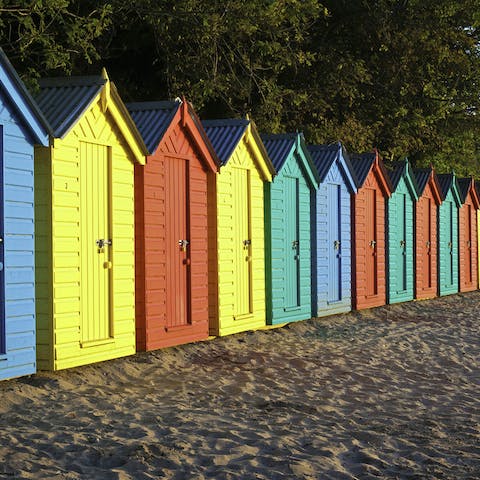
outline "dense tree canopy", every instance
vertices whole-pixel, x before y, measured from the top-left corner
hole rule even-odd
[[[237,116],[250,112],[263,132],[303,130],[309,142],[327,142],[342,140],[350,151],[369,150],[376,145],[388,160],[407,155],[419,165],[433,162],[440,171],[454,167],[459,174],[480,174],[478,158],[480,153],[478,112],[480,95],[480,59],[479,40],[480,0],[246,0],[101,0],[44,0],[11,2],[0,0],[0,43],[24,77],[31,79],[46,73],[90,73],[105,65],[125,98],[129,100],[163,99],[186,95],[204,117]]]

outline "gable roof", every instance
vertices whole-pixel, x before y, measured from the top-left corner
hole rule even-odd
[[[220,165],[223,166],[228,162],[240,141],[244,138],[253,155],[265,181],[272,181],[275,170],[257,130],[255,123],[250,118],[245,119],[228,119],[210,120],[202,121],[205,131],[217,154],[220,160]]]
[[[220,120],[203,120],[202,124],[212,145],[218,156],[222,166],[227,163],[241,139],[245,133],[249,124],[249,119],[222,119]]]
[[[20,120],[26,128],[33,142],[44,146],[48,146],[49,142],[48,134],[50,130],[50,126],[37,105],[3,51],[0,47],[0,91],[4,93],[15,111]]]
[[[471,192],[472,197],[475,208],[478,209],[479,207],[479,197],[476,189],[474,179],[471,177],[467,178],[458,178],[457,180],[459,188],[460,198],[463,205],[468,197],[469,192]]]
[[[143,102],[127,103],[126,106],[142,136],[150,154],[154,153],[167,129],[178,111],[182,101],[178,99],[174,101]]]
[[[305,176],[313,188],[318,188],[319,180],[317,171],[315,167],[302,133],[290,133],[286,134],[276,134],[260,135],[268,154],[277,173],[280,171],[286,162],[292,155],[296,154]]]
[[[39,80],[40,90],[36,98],[37,103],[52,127],[52,133],[55,138],[63,138],[80,119],[97,97],[101,94],[102,107],[103,111],[109,110],[120,131],[138,162],[144,165],[148,152],[141,135],[119,95],[113,82],[109,78],[104,68],[100,76],[93,76],[47,78]]]
[[[454,173],[450,173],[446,174],[438,174],[437,177],[439,182],[442,200],[443,201],[447,196],[449,191],[451,190],[455,201],[458,207],[460,207],[462,203],[460,196],[457,179]]]
[[[360,189],[364,184],[372,168],[376,173],[382,190],[385,196],[390,197],[393,188],[387,171],[377,151],[375,149],[374,151],[360,154],[350,154],[350,158],[355,174],[357,181],[357,188]]]
[[[202,125],[191,104],[184,99],[178,98],[174,101],[140,102],[134,103],[130,103],[126,105],[144,140],[150,154],[154,154],[171,127],[173,128],[181,122],[182,126],[186,128],[190,139],[198,150],[206,165],[210,170],[217,171],[220,161]]]
[[[411,167],[407,157],[402,160],[393,163],[391,171],[387,169],[388,174],[389,174],[392,186],[392,192],[396,190],[401,179],[403,178],[406,183],[411,196],[417,201],[419,196],[418,191],[418,187],[416,183],[416,180]]]
[[[346,150],[340,141],[336,143],[328,145],[309,145],[308,148],[318,173],[320,182],[323,182],[334,163],[337,162],[342,173],[346,184],[350,191],[354,193],[357,191],[357,182],[352,164]]]
[[[430,182],[437,205],[438,205],[442,202],[441,189],[438,179],[437,175],[433,167],[428,168],[418,169],[413,170],[415,177],[417,186],[418,196],[421,197],[424,193],[427,186]]]

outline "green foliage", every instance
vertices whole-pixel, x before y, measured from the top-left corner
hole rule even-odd
[[[388,161],[406,154],[414,164],[423,165],[433,162],[439,171],[453,168],[461,175],[472,173],[480,176],[478,130],[478,115],[480,92],[480,55],[479,46],[480,0],[293,0],[93,0],[43,0],[9,2],[0,0],[0,43],[24,76],[33,78],[53,71],[87,73],[105,65],[126,100],[154,100],[186,95],[204,118],[238,116],[250,112],[263,132],[304,130],[309,143],[322,143],[342,140],[349,151],[364,151],[376,146]]]
[[[15,2],[7,0],[0,0],[0,44],[11,60],[26,79],[31,81],[40,76],[55,71],[59,71],[63,73],[70,73],[77,62],[83,63],[90,63],[99,57],[92,41],[98,38],[109,24],[110,6],[106,5],[99,7],[94,6],[99,2],[64,0],[16,0]]]

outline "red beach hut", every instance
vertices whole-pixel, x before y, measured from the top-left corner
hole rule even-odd
[[[358,192],[353,196],[352,207],[352,242],[353,246],[352,271],[352,300],[354,309],[361,309],[384,305],[386,301],[386,229],[385,220],[386,200],[391,195],[392,187],[388,174],[377,151],[372,153],[354,154],[350,156],[357,180]]]
[[[151,350],[195,341],[207,338],[209,333],[208,302],[208,252],[207,191],[208,177],[217,171],[218,160],[199,120],[190,104],[183,100],[163,102],[134,103],[126,105],[143,138],[150,154],[144,167],[135,169],[135,200],[136,220],[135,224],[136,270],[136,330],[137,350]]]
[[[462,292],[476,290],[478,286],[478,270],[477,217],[477,211],[479,207],[479,199],[473,178],[459,178],[458,181],[460,194],[462,205],[459,210],[459,290]]]
[[[415,298],[420,299],[434,298],[438,293],[438,252],[437,237],[438,207],[442,201],[441,189],[435,172],[433,168],[426,169],[418,169],[414,171],[415,176],[418,188],[419,199],[415,206]]]

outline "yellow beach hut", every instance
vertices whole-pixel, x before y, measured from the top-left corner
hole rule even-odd
[[[37,147],[35,153],[35,215],[37,330],[37,360],[39,369],[57,370],[114,358],[135,353],[134,182],[134,163],[144,164],[147,151],[144,143],[114,85],[103,70],[100,76],[45,79],[40,81],[40,90],[35,99],[53,129],[49,147]]]
[[[220,170],[213,179],[209,188],[210,227],[209,250],[209,323],[211,335],[225,335],[265,326],[266,322],[265,289],[264,189],[264,182],[271,182],[274,169],[253,122],[249,118],[203,121],[205,130],[221,162]]]

